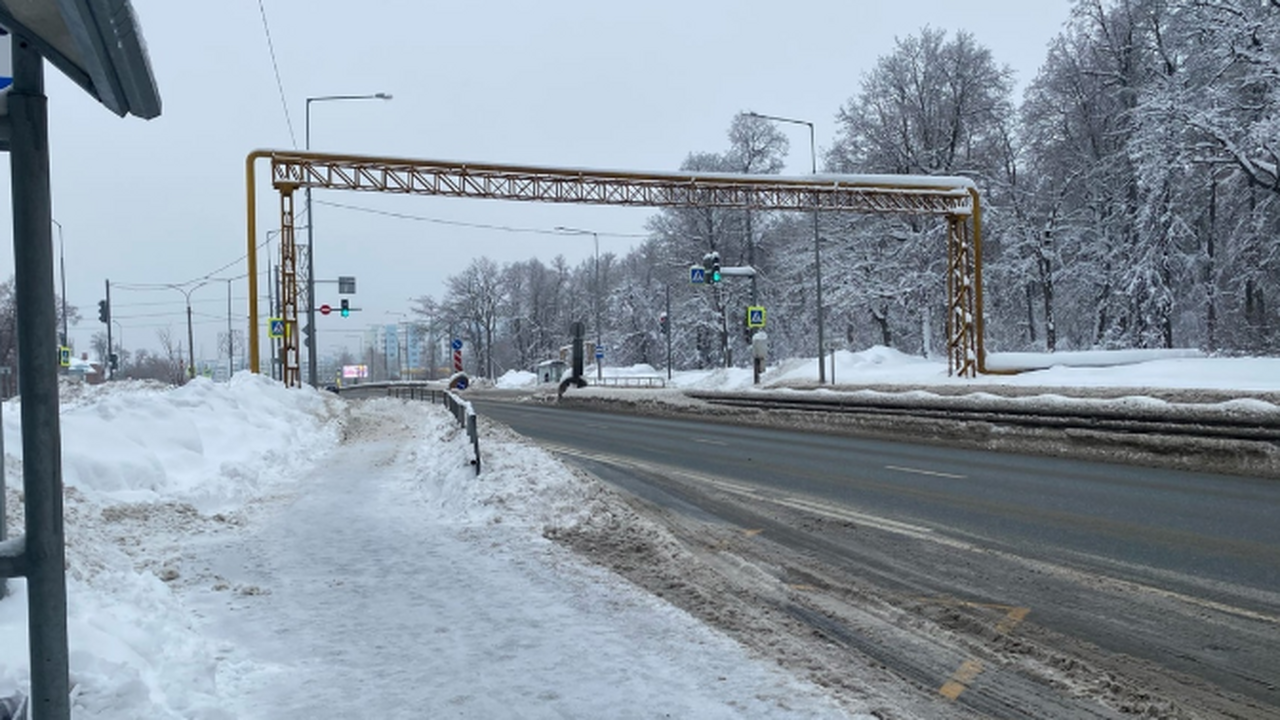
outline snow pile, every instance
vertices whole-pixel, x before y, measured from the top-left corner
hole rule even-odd
[[[218,650],[197,631],[188,612],[167,584],[178,577],[177,563],[183,543],[195,535],[220,531],[238,522],[231,515],[202,513],[192,502],[209,511],[243,506],[246,500],[300,479],[314,466],[337,436],[338,401],[312,390],[292,391],[259,376],[244,374],[223,385],[199,379],[177,390],[144,383],[116,383],[97,387],[81,386],[70,392],[62,416],[69,635],[73,710],[75,718],[158,718],[231,719],[216,683]],[[0,698],[29,685],[26,582],[9,580],[10,596],[0,603]],[[20,420],[18,401],[6,402],[4,424],[10,534],[22,533]]]
[[[509,370],[501,376],[495,382],[495,387],[502,389],[513,389],[529,387],[537,384],[538,380],[536,374],[531,372],[518,370]]]
[[[334,399],[314,392],[292,394],[282,386],[260,376],[241,372],[227,386],[201,378],[171,391],[144,384],[119,383],[100,386],[97,391],[64,409],[62,423],[64,483],[100,501],[153,501],[164,498],[193,502],[206,511],[260,492],[310,464],[333,443],[334,429],[322,430],[340,406]],[[7,416],[5,425],[15,433],[7,438],[6,449],[21,457],[16,424],[11,426]]]

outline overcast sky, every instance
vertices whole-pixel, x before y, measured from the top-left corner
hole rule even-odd
[[[70,331],[78,351],[87,350],[107,278],[126,348],[157,347],[156,329],[167,327],[185,341],[185,300],[178,290],[126,290],[126,284],[182,283],[197,278],[242,276],[245,272],[245,157],[252,149],[304,147],[306,97],[387,92],[393,100],[312,103],[311,147],[320,151],[540,165],[674,171],[691,151],[725,151],[727,130],[736,112],[750,110],[815,122],[819,155],[833,142],[836,114],[877,59],[924,26],[969,31],[1002,63],[1013,67],[1020,89],[1035,73],[1069,13],[1069,0],[826,0],[696,0],[617,3],[597,0],[452,2],[412,0],[262,0],[280,73],[278,86],[259,5],[255,0],[214,3],[134,0],[163,102],[163,115],[152,121],[118,118],[47,66],[54,216],[63,228],[68,299],[85,317]],[[334,315],[319,321],[321,353],[343,344],[356,351],[361,327],[400,320],[415,296],[440,293],[445,279],[482,254],[503,262],[564,255],[573,264],[592,255],[592,238],[555,235],[552,228],[565,225],[600,232],[601,252],[623,252],[636,243],[652,210],[319,192],[314,195],[317,278],[356,275],[360,312],[345,320]],[[192,292],[198,358],[214,355],[217,332],[226,328],[228,282],[215,282]],[[809,172],[808,130],[802,126],[780,125],[792,143],[785,174]],[[278,194],[259,182],[259,238],[278,223]],[[245,328],[247,287],[239,280],[231,285],[235,328]],[[12,211],[7,201],[0,212],[0,238],[12,248]],[[316,302],[337,304],[336,285],[319,285]],[[0,252],[0,276],[13,274],[13,255]],[[526,232],[460,227],[454,222],[543,231]],[[360,211],[351,207],[423,218],[406,219]],[[8,171],[0,182],[8,198]]]

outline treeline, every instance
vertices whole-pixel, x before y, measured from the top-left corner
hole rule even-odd
[[[1190,346],[1228,354],[1280,352],[1280,113],[1280,0],[1079,0],[1019,103],[1012,95],[1012,73],[969,35],[929,28],[894,43],[837,113],[839,131],[822,159],[825,172],[965,175],[974,179],[983,192],[987,347],[991,351]],[[448,282],[442,301],[423,300],[418,312],[426,326],[462,334],[479,352],[477,372],[493,374],[556,355],[573,320],[583,320],[594,338],[594,298],[601,298],[602,335],[610,364],[665,363],[665,340],[658,325],[670,290],[675,364],[679,369],[750,362],[744,313],[754,291],[749,280],[733,279],[713,288],[688,285],[687,268],[712,250],[727,264],[757,266],[756,301],[767,307],[772,354],[810,356],[817,352],[814,235],[811,216],[716,209],[663,210],[649,220],[650,238],[625,256],[601,255],[598,292],[593,258],[571,268],[559,257],[548,265],[534,259],[501,267],[483,257]],[[823,215],[819,227],[826,337],[841,347],[892,346],[916,355],[943,351],[945,339],[945,224],[933,218]],[[726,150],[690,153],[681,170],[777,174],[790,146],[771,121],[743,113],[731,120]]]

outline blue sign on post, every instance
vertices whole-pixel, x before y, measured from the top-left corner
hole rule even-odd
[[[454,338],[451,342],[451,348],[454,350],[461,350],[463,346],[463,341],[458,338]]]
[[[705,283],[705,275],[706,271],[704,267],[692,266],[690,268],[690,284],[700,284]]]
[[[10,88],[13,82],[12,63],[11,36],[2,28],[0,28],[0,94],[5,94]]]
[[[604,348],[600,347],[595,350],[595,359],[600,360],[604,358],[605,352]]]
[[[283,318],[269,318],[269,337],[273,339],[283,338],[285,334],[285,324]]]
[[[762,306],[748,306],[747,326],[751,328],[764,328],[766,320],[765,308]]]

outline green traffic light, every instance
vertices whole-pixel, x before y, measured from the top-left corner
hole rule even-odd
[[[719,283],[722,276],[720,270],[714,270],[711,274],[711,281],[714,283]]]
[[[348,308],[343,308],[341,311],[341,315],[344,317],[349,317],[350,311]]]

